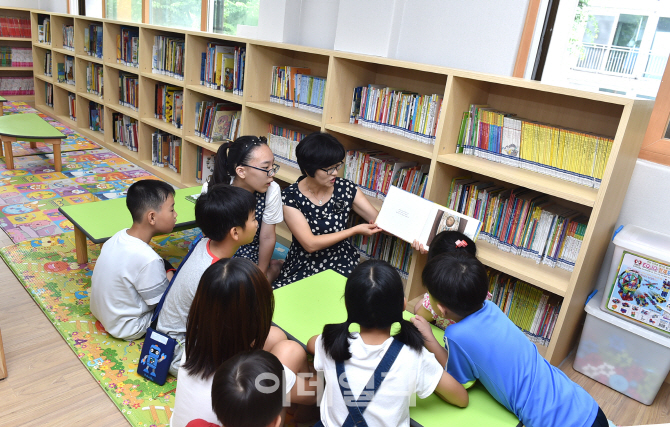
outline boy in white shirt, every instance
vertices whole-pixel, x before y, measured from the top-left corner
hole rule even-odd
[[[142,337],[150,324],[154,307],[160,300],[173,274],[171,267],[148,245],[153,236],[171,233],[176,222],[177,214],[174,209],[174,189],[166,182],[155,180],[143,180],[135,183],[128,189],[126,204],[133,218],[132,228],[119,231],[104,244],[93,271],[90,293],[90,311],[102,324],[110,335],[125,340],[134,340]]]

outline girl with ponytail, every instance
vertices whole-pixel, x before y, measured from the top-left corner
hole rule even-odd
[[[203,184],[202,193],[206,193],[210,186],[221,183],[242,188],[254,194],[256,201],[255,215],[259,225],[257,232],[252,242],[239,248],[235,256],[249,259],[258,265],[271,282],[276,278],[282,265],[281,261],[271,260],[276,241],[275,225],[283,221],[283,210],[280,187],[273,179],[279,168],[274,162],[274,156],[267,144],[266,137],[242,136],[233,141],[224,142],[219,148],[216,155],[213,173]]]
[[[435,392],[444,400],[457,406],[464,407],[468,405],[468,395],[462,385],[449,375],[431,353],[425,349],[422,335],[412,323],[403,319],[403,314],[406,304],[402,281],[396,270],[386,262],[378,260],[369,260],[357,266],[347,280],[344,297],[348,318],[345,323],[325,325],[322,335],[313,336],[308,343],[307,350],[315,354],[314,366],[317,371],[323,371],[326,383],[320,407],[321,424],[327,426],[342,426],[349,416],[359,426],[361,413],[364,425],[385,425],[408,426],[410,399],[415,391],[420,398],[425,398]],[[352,323],[360,325],[360,333],[350,333],[349,328]],[[392,337],[391,328],[396,323],[400,324],[399,332]],[[368,381],[374,376],[377,381]]]

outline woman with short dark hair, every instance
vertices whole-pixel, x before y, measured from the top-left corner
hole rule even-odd
[[[332,269],[347,277],[359,263],[359,253],[347,239],[357,234],[370,236],[382,230],[373,223],[379,213],[352,181],[337,177],[343,165],[346,150],[333,135],[316,132],[304,138],[296,147],[296,156],[302,175],[297,182],[289,186],[282,192],[284,219],[293,236],[292,243],[287,258],[273,287],[277,288],[328,269]],[[367,222],[347,229],[349,217],[352,209]]]

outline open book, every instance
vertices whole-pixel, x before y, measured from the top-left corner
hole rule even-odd
[[[418,196],[391,185],[376,221],[377,225],[385,231],[394,235],[410,243],[417,239],[427,250],[435,237],[440,232],[448,230],[459,231],[474,241],[480,232],[481,224],[479,220],[466,216]]]

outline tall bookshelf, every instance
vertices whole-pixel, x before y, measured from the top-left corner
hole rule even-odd
[[[31,67],[26,67],[10,66],[0,67],[0,79],[4,77],[33,77],[33,71],[35,64]],[[5,47],[16,47],[32,49],[32,37],[4,36],[0,38],[0,46]],[[0,10],[0,16],[5,17],[31,20],[31,9],[3,7]],[[33,102],[35,98],[34,95],[4,95],[5,99],[17,101]],[[30,26],[32,35],[34,35],[32,26],[32,21]]]
[[[540,347],[540,352],[553,364],[561,363],[576,340],[585,299],[592,289],[616,221],[654,103],[543,85],[537,82],[349,53],[139,24],[132,24],[139,32],[139,69],[116,63],[116,37],[127,23],[102,19],[104,33],[103,60],[97,60],[81,55],[82,31],[91,19],[51,13],[52,23],[74,22],[77,65],[76,91],[79,108],[77,122],[65,122],[104,147],[129,158],[156,175],[179,187],[195,186],[196,154],[198,146],[215,152],[219,144],[207,142],[194,133],[195,103],[208,100],[238,103],[242,109],[241,134],[266,135],[271,124],[332,133],[349,149],[379,149],[407,161],[430,167],[426,198],[444,205],[452,178],[467,174],[508,187],[526,187],[543,193],[588,215],[590,219],[575,269],[571,272],[549,267],[503,252],[484,242],[478,243],[479,258],[487,265],[563,298],[563,304],[549,347]],[[455,152],[462,115],[470,104],[484,104],[528,119],[613,137],[614,143],[600,188],[596,190],[533,172]],[[355,86],[381,84],[424,94],[439,94],[443,96],[434,145],[349,123],[352,95]],[[270,91],[272,66],[310,67],[313,75],[327,78],[323,113],[319,114],[270,102]],[[243,97],[200,85],[200,59],[209,41],[246,48],[246,65]],[[176,36],[185,40],[185,65],[184,80],[153,73],[151,67],[153,40],[156,35]],[[183,88],[184,94],[183,127],[179,129],[154,118],[155,97],[154,86],[158,81]],[[151,135],[156,128],[182,138],[181,173],[151,165]],[[139,147],[136,153],[112,142],[111,118],[113,111],[122,113],[139,120]],[[118,104],[118,72],[135,73],[140,79],[138,112]],[[104,98],[88,94],[80,83],[82,66],[88,60],[104,64]],[[37,108],[44,113],[57,116],[70,87],[63,88],[56,84],[53,109],[44,104],[44,82],[56,83],[54,66],[54,78],[35,73]],[[412,301],[425,292],[420,275],[427,258],[415,252],[412,257],[405,294]],[[90,99],[100,103],[105,108],[105,134],[90,132],[84,108]],[[54,46],[37,43],[35,25],[43,12],[33,11],[32,15],[35,64],[49,48],[59,55],[57,34],[53,34]],[[282,186],[292,183],[300,176],[298,169],[283,165],[276,177]],[[291,236],[284,223],[277,228],[279,240],[288,241]],[[371,202],[379,209],[381,202],[371,197]],[[54,25],[52,31],[62,31]]]

